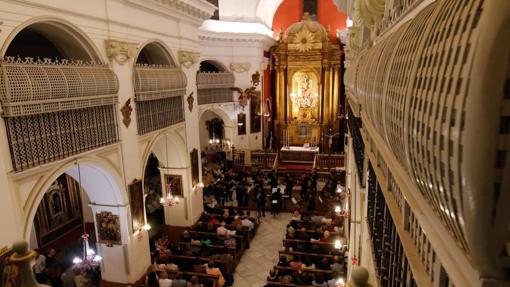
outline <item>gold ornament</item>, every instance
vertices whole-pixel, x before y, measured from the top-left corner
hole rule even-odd
[[[310,31],[303,29],[300,31],[295,35],[294,44],[296,44],[297,48],[300,52],[308,52],[312,47],[312,43],[314,40],[314,36]]]

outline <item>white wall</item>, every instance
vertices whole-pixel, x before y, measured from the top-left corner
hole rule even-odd
[[[100,244],[99,253],[103,256],[102,271],[103,279],[121,283],[131,283],[140,278],[149,264],[148,238],[146,232],[132,232],[127,186],[135,179],[142,179],[145,155],[150,152],[137,134],[136,115],[132,113],[130,127],[125,127],[122,123],[122,115],[118,112],[120,142],[118,143],[18,173],[13,172],[3,118],[0,118],[0,186],[2,193],[0,203],[0,229],[9,231],[0,234],[0,247],[10,244],[14,241],[22,239],[30,241],[34,215],[41,198],[50,183],[61,174],[65,172],[76,178],[76,167],[72,166],[75,159],[83,163],[82,173],[83,183],[92,203],[93,214],[86,212],[85,219],[94,221],[96,212],[109,211],[120,216],[121,222],[122,244],[109,247]],[[90,41],[102,61],[108,63],[119,79],[119,108],[129,99],[133,99],[133,58],[123,65],[106,57],[105,40],[111,39],[133,43],[140,48],[145,43],[155,40],[160,41],[177,60],[178,50],[199,51],[198,28],[203,20],[215,10],[203,1],[182,1],[185,5],[171,6],[176,2],[160,3],[137,0],[126,1],[120,0],[98,0],[84,1],[44,0],[12,1],[0,0],[0,52],[3,56],[12,37],[29,23],[50,19],[67,25]],[[203,206],[193,207],[191,203],[200,203],[202,193],[198,192],[191,193],[191,181],[189,161],[189,152],[194,148],[199,148],[198,121],[197,108],[192,113],[186,110],[186,120],[190,127],[182,130],[184,157],[187,163],[182,171],[189,194],[189,203],[187,207],[195,219],[200,212]],[[185,72],[188,78],[188,93],[196,90],[194,79],[196,67]],[[99,177],[105,181],[96,181]],[[136,113],[136,105],[132,102]],[[198,11],[203,16],[197,16]]]

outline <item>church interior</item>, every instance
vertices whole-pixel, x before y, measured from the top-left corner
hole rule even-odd
[[[510,287],[510,0],[0,0],[0,228],[0,287],[50,286],[57,287],[230,287],[376,287]]]

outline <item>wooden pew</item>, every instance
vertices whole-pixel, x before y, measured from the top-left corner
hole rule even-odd
[[[159,258],[155,261],[159,264],[162,263],[166,264],[171,263],[169,262],[175,263],[179,261],[185,261],[183,260],[194,262],[197,257],[196,256],[178,255],[168,255],[163,258]],[[214,259],[212,259],[208,257],[198,257],[201,261],[203,263],[207,263],[211,261],[215,262],[220,268],[223,267],[224,269],[233,273],[235,269],[235,261],[231,262],[228,262],[224,260]],[[180,270],[181,270],[182,266],[178,265]]]
[[[212,253],[210,254],[219,253],[227,253],[231,254],[236,262],[236,264],[239,262],[240,258],[240,254],[239,254],[237,249],[235,248],[229,248],[224,245],[216,245],[212,244],[207,246],[199,245],[192,245],[191,243],[187,242],[179,242],[178,244],[183,247],[187,250],[189,250],[194,246],[200,247],[202,249],[206,249]]]
[[[219,240],[226,239],[226,237],[218,235],[216,232],[206,232],[198,231],[190,230],[192,231],[188,231],[191,236],[195,238],[195,237],[204,238],[215,239]],[[248,239],[250,239],[240,235],[230,235],[231,238],[236,240],[237,249],[240,249],[241,254],[248,246]]]
[[[206,279],[213,280],[213,287],[217,287],[219,286],[218,282],[219,278],[219,275],[212,275],[205,273],[190,272],[182,271],[166,270],[165,268],[164,272],[165,271],[169,274],[178,274],[182,275],[185,279],[185,280],[189,281],[192,276],[196,276],[200,279]]]
[[[284,239],[283,242],[283,246],[286,247],[291,247],[295,250],[297,245],[306,245],[310,246],[314,249],[323,250],[323,252],[317,252],[317,250],[316,251],[315,253],[324,254],[328,254],[331,252],[335,251],[339,252],[339,250],[335,249],[334,246],[334,242],[309,241],[300,240],[296,239]]]

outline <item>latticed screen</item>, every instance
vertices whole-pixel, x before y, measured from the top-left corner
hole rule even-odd
[[[177,123],[183,122],[184,120],[182,97],[172,97],[158,100],[137,102],[136,106],[138,121],[138,130],[139,134],[144,134],[156,130],[170,126]]]
[[[233,98],[233,91],[229,88],[225,88],[223,89],[212,89],[198,90],[198,104],[200,105],[204,104],[221,103],[232,102]]]
[[[10,148],[12,164],[15,171],[21,171],[96,148],[117,142],[118,138],[116,115],[116,104],[118,100],[118,81],[116,76],[107,64],[79,61],[40,59],[7,57],[0,61],[0,97]]]
[[[118,142],[118,135],[115,106],[109,105],[72,110],[16,117],[9,117],[5,119],[13,166],[16,171],[20,171],[64,158],[99,147]]]

